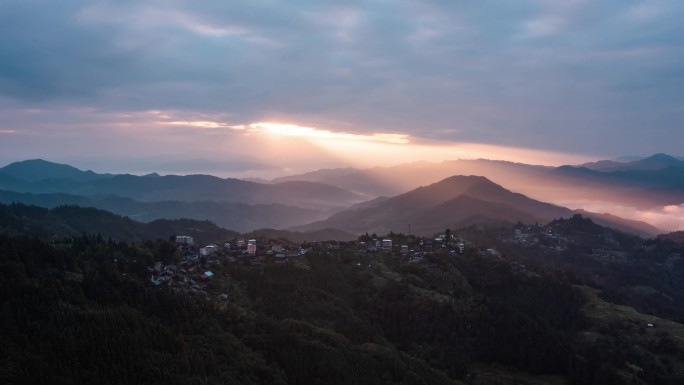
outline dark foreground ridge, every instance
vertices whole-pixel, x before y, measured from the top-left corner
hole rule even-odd
[[[430,238],[393,234],[382,237],[367,234],[353,242],[301,243],[291,255],[292,241],[259,239],[253,256],[241,250],[239,234],[219,234],[222,246],[210,255],[207,248],[163,240],[126,243],[95,235],[33,237],[16,232],[0,231],[0,298],[2,306],[0,383],[22,383],[323,384],[545,384],[679,384],[684,378],[683,285],[682,244],[664,238],[645,240],[596,225],[590,220],[577,216],[543,225],[479,226],[449,230]],[[66,220],[54,218],[53,226],[62,226]]]

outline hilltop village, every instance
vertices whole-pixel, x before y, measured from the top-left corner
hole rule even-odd
[[[194,295],[212,296],[225,301],[229,295],[211,282],[220,279],[222,266],[232,264],[244,266],[255,266],[275,264],[291,264],[302,267],[306,265],[305,256],[309,254],[343,257],[347,262],[360,268],[379,268],[374,265],[388,257],[398,263],[423,264],[429,268],[437,267],[433,260],[436,255],[446,256],[475,255],[500,261],[508,265],[513,272],[526,272],[529,261],[542,260],[573,272],[577,277],[595,284],[603,284],[612,265],[631,264],[630,257],[639,251],[640,238],[596,225],[590,220],[577,215],[569,219],[554,221],[545,225],[524,225],[490,227],[484,226],[475,226],[459,229],[457,234],[448,229],[431,237],[423,237],[393,233],[383,236],[364,234],[355,241],[292,242],[284,239],[253,239],[237,238],[221,243],[198,244],[192,236],[178,235],[174,237],[176,249],[171,259],[157,262],[148,267],[148,284],[154,286],[170,286]],[[678,262],[681,257],[676,253],[670,253],[663,261],[668,267]]]
[[[209,282],[215,279],[217,269],[224,264],[238,264],[252,266],[267,264],[295,264],[308,253],[339,254],[356,257],[358,267],[366,265],[372,268],[372,259],[374,255],[390,256],[396,259],[414,263],[422,262],[426,257],[436,252],[454,254],[463,254],[466,243],[450,234],[439,234],[433,238],[416,237],[390,233],[387,237],[382,238],[366,235],[353,242],[335,241],[294,243],[283,239],[266,239],[258,241],[254,239],[238,239],[220,244],[198,245],[192,236],[182,235],[175,236],[176,251],[172,263],[166,264],[159,260],[147,269],[150,275],[148,284],[154,286],[168,285],[175,288],[184,289],[191,295],[207,295],[210,287]],[[226,293],[219,293],[216,297],[224,301],[228,298]],[[493,250],[487,250],[488,255],[493,255]]]

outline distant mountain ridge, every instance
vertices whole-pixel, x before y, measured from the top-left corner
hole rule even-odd
[[[564,166],[557,168],[548,174],[546,180],[550,187],[564,190],[557,193],[577,197],[616,202],[628,206],[646,209],[659,206],[684,204],[684,166],[668,165],[658,169],[641,169],[637,168],[613,171],[597,171],[586,167]]]
[[[642,170],[646,170],[655,171],[664,169],[668,167],[684,167],[684,161],[672,156],[662,153],[658,153],[646,158],[626,162],[622,162],[607,160],[586,163],[578,166],[602,172],[619,171]]]
[[[160,201],[182,201],[186,202],[205,201],[212,201],[255,204],[269,204],[276,203],[322,210],[339,209],[363,200],[361,196],[341,188],[317,182],[301,181],[293,181],[275,184],[256,183],[237,179],[223,179],[208,175],[192,175],[184,176],[172,175],[160,176],[152,174],[147,176],[98,174],[91,171],[82,171],[70,166],[39,160],[12,163],[0,169],[0,189],[23,193],[41,194],[58,193],[85,196],[90,196],[100,194],[121,196],[145,202]]]
[[[428,186],[421,187],[385,200],[379,200],[376,205],[362,206],[335,214],[325,220],[302,226],[293,227],[292,230],[302,230],[309,231],[321,228],[333,227],[356,233],[373,232],[380,234],[390,232],[408,232],[423,235],[430,235],[448,228],[456,228],[471,225],[507,222],[512,223],[519,221],[526,223],[546,223],[554,219],[573,216],[576,212],[569,209],[531,199],[522,194],[514,193],[483,177],[477,176],[453,176]],[[608,226],[637,234],[651,236],[661,231],[645,223],[620,220],[603,215],[583,212],[583,214]]]
[[[384,167],[376,167],[364,169],[347,168],[341,169],[324,169],[302,174],[273,179],[272,183],[297,180],[316,181],[329,184],[352,191],[365,196],[370,199],[379,196],[391,196],[403,193],[412,189],[434,183],[453,175],[476,175],[483,176],[500,184],[505,184],[511,175],[515,175],[515,180],[510,188],[516,190],[530,184],[534,179],[540,177],[554,169],[550,166],[534,165],[497,160],[478,159],[474,160],[459,159],[440,162],[420,161]]]
[[[439,181],[451,175],[478,175],[486,177],[510,190],[519,192],[535,199],[560,204],[568,202],[585,200],[610,202],[619,205],[645,209],[669,205],[684,204],[684,160],[665,154],[656,154],[650,157],[625,162],[601,161],[579,165],[568,165],[553,167],[484,159],[435,162],[414,162],[394,166],[363,169],[327,169],[275,179],[271,182],[298,180],[319,181],[353,191],[370,199],[379,196],[392,196]]]
[[[42,159],[32,159],[13,163],[4,167],[0,168],[0,172],[18,179],[22,179],[30,182],[34,182],[46,179],[69,179],[80,182],[83,182],[113,177],[113,174],[98,174],[90,170],[86,171],[79,170],[73,166],[46,161]]]

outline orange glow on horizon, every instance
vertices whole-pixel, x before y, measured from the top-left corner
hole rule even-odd
[[[591,156],[506,146],[475,143],[443,142],[430,141],[411,138],[408,134],[394,133],[376,133],[360,134],[336,131],[292,124],[265,122],[257,122],[245,125],[229,126],[219,123],[209,127],[228,127],[234,130],[243,130],[250,133],[265,134],[269,136],[300,138],[337,158],[345,161],[351,165],[364,167],[385,166],[422,160],[439,162],[448,160],[481,158],[533,164],[553,165],[576,164],[593,160]],[[205,122],[197,122],[196,126],[202,125],[207,126]]]
[[[431,141],[400,133],[373,132],[369,133],[353,133],[287,123],[259,122],[237,125],[204,119],[206,120],[166,120],[161,124],[193,127],[199,129],[227,130],[231,132],[241,132],[247,136],[255,135],[251,139],[273,148],[278,142],[278,153],[282,156],[293,156],[301,159],[298,148],[305,142],[309,146],[313,146],[330,157],[352,166],[359,167],[387,166],[416,161],[430,161],[437,162],[460,159],[475,159],[480,158],[552,166],[567,164],[577,164],[593,160],[593,156],[497,145],[462,142]],[[272,142],[269,138],[281,138],[276,142]],[[284,138],[297,139],[294,141],[283,141]],[[156,111],[157,116],[168,117]]]

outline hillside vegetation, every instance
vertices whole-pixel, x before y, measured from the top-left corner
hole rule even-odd
[[[147,383],[402,384],[512,384],[516,383],[601,384],[677,384],[684,380],[684,345],[677,312],[668,317],[671,307],[650,305],[647,297],[634,296],[629,288],[640,282],[638,276],[624,278],[625,289],[611,285],[609,273],[602,287],[584,277],[591,259],[577,259],[574,270],[562,266],[563,254],[544,261],[530,248],[526,258],[519,248],[499,246],[506,255],[482,251],[512,228],[479,228],[458,230],[472,239],[460,254],[445,245],[409,258],[387,251],[370,252],[358,242],[312,245],[307,253],[281,265],[268,258],[225,260],[187,271],[188,278],[199,282],[205,268],[215,272],[212,279],[201,284],[201,291],[187,291],[172,285],[150,286],[151,267],[178,264],[185,258],[176,246],[165,240],[125,243],[95,235],[43,238],[8,232],[0,233],[0,264],[2,303],[0,383]],[[644,241],[599,227],[588,220],[576,218],[551,224],[559,234],[584,242],[623,243],[626,251]],[[681,245],[653,239],[637,258],[681,252]],[[666,282],[654,288],[678,297],[679,284]],[[422,239],[390,233],[392,240],[418,246]],[[17,206],[31,229],[28,211],[41,209]],[[621,263],[615,274],[626,274],[633,262]],[[62,214],[53,217],[53,226],[66,226]],[[582,238],[600,229],[601,241]],[[671,268],[679,272],[683,265],[678,259]],[[649,306],[661,315],[648,316]],[[656,323],[650,330],[644,322]]]

